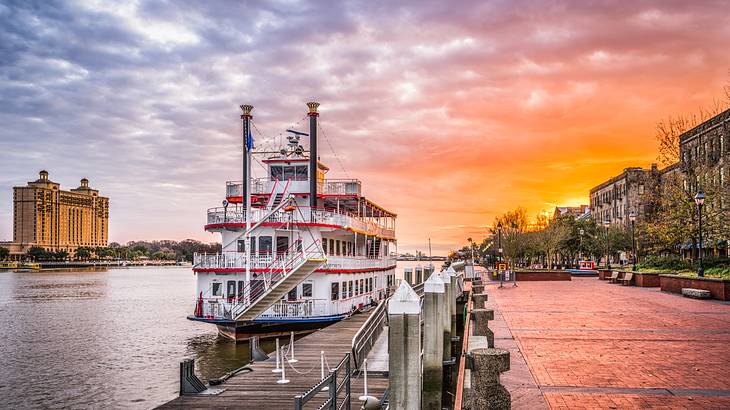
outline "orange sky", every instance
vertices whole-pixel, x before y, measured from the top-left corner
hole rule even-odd
[[[160,8],[153,2],[121,7],[83,2],[51,11],[13,6],[2,32],[7,39],[2,96],[0,150],[9,153],[0,166],[0,240],[11,237],[11,187],[32,179],[42,167],[67,188],[85,176],[111,200],[110,240],[117,241],[191,237],[208,241],[220,239],[202,231],[206,208],[220,204],[226,179],[240,179],[240,129],[238,104],[253,103],[259,145],[273,144],[273,137],[305,115],[307,100],[321,101],[321,124],[346,171],[333,156],[326,141],[320,142],[322,160],[332,168],[330,176],[360,178],[367,197],[398,213],[397,230],[400,251],[426,250],[429,235],[438,254],[464,243],[466,237],[482,238],[494,215],[522,205],[532,214],[561,205],[586,204],[589,189],[629,166],[648,166],[657,159],[654,124],[670,115],[694,112],[725,96],[721,87],[730,82],[730,23],[726,1],[655,1],[621,2],[419,2],[313,3],[231,4],[225,8],[202,4]],[[48,30],[33,30],[40,21]]]

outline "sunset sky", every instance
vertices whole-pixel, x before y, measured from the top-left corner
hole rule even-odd
[[[727,1],[618,1],[614,2],[494,1],[331,2],[297,1],[250,2],[136,1],[22,1],[0,3],[0,240],[12,240],[12,187],[35,179],[42,168],[66,188],[77,187],[82,176],[111,199],[110,241],[193,238],[218,242],[219,236],[202,231],[206,209],[221,204],[226,179],[240,179],[240,103],[254,104],[254,122],[263,135],[254,134],[259,146],[274,146],[277,134],[306,115],[305,101],[319,100],[324,137],[319,141],[322,160],[331,167],[330,177],[361,178],[366,196],[398,214],[399,251],[426,250],[429,235],[438,254],[460,245],[469,236],[480,239],[496,214],[524,205],[531,215],[558,205],[587,204],[589,188],[631,166],[648,166],[657,159],[654,125],[667,116],[694,112],[724,97],[723,86],[730,83],[730,14]]]

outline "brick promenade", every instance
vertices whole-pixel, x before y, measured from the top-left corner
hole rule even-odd
[[[510,284],[501,289],[488,284],[489,301],[487,306],[495,309],[495,321],[491,326],[495,332],[496,346],[512,350],[512,369],[503,375],[502,381],[512,394],[515,408],[583,408],[730,408],[730,303],[725,302],[693,300],[647,288],[626,287],[601,281],[596,278],[574,278],[571,282],[520,282],[516,289]]]

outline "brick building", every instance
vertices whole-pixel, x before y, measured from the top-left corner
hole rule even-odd
[[[59,184],[49,179],[48,172],[44,170],[39,173],[39,179],[27,183],[27,186],[14,187],[14,216],[13,241],[10,245],[11,256],[19,257],[33,246],[39,246],[49,251],[65,251],[72,255],[78,247],[90,247],[107,246],[108,234],[109,199],[98,195],[98,190],[90,188],[88,179],[81,179],[79,187],[67,191],[61,190]]]
[[[590,213],[598,224],[603,224],[604,220],[609,220],[611,224],[629,224],[629,212],[634,211],[637,216],[637,220],[643,219],[653,211],[652,196],[658,189],[664,170],[659,170],[656,164],[652,164],[649,169],[634,167],[624,169],[622,173],[595,187],[590,190]]]

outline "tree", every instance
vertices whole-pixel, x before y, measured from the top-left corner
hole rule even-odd
[[[45,249],[39,246],[33,246],[26,251],[26,255],[30,258],[35,261],[45,260],[48,259],[48,254]]]
[[[91,249],[84,247],[78,247],[75,252],[76,259],[81,260],[88,260],[91,256]]]

